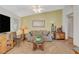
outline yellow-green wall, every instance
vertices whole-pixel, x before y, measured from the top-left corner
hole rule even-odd
[[[21,27],[27,27],[29,31],[34,30],[50,30],[51,29],[51,25],[52,23],[56,25],[58,27],[60,27],[62,23],[62,10],[57,10],[55,11],[47,12],[33,15],[27,16],[22,17],[21,20]],[[45,20],[45,27],[41,28],[38,28],[32,27],[32,20]]]

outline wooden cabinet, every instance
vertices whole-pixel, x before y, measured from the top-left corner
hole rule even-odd
[[[64,40],[65,38],[65,33],[63,32],[55,32],[55,39],[60,40]]]
[[[8,51],[9,49],[13,48],[13,40],[9,38],[8,38],[7,34],[0,34],[0,53],[4,53]]]
[[[4,53],[6,50],[6,39],[5,35],[0,35],[0,53]]]

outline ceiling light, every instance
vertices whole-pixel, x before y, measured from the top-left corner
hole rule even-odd
[[[32,10],[36,13],[37,13],[39,12],[35,9]]]
[[[43,9],[41,7],[40,9],[39,7],[38,12],[41,13]]]
[[[41,13],[43,9],[38,5],[33,5],[35,6],[32,6],[34,12],[37,13]]]

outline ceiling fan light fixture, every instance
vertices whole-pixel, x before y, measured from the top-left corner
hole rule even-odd
[[[37,13],[41,13],[43,9],[44,8],[42,8],[38,5],[34,5],[36,6],[32,6],[34,12]]]

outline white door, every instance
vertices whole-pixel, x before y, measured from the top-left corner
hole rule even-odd
[[[72,38],[73,38],[73,16],[68,16],[68,36]]]

